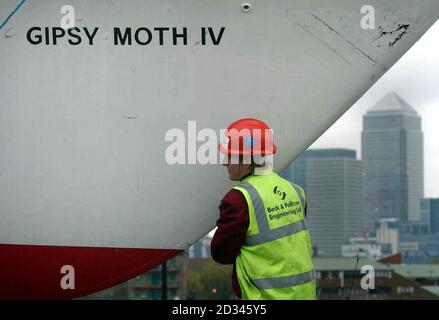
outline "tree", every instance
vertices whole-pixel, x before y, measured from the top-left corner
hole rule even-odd
[[[188,276],[188,287],[189,297],[195,299],[206,299],[210,300],[214,299],[223,300],[235,299],[231,285],[231,277],[232,267],[218,264],[211,259],[206,259],[199,269],[189,271]]]

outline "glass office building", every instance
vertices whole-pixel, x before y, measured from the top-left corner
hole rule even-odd
[[[421,118],[409,104],[393,92],[387,95],[368,111],[363,118],[362,147],[362,157],[364,162],[365,176],[365,197],[366,223],[370,225],[380,218],[398,218],[402,223],[420,221],[421,217],[420,201],[423,197],[423,135],[421,127]]]

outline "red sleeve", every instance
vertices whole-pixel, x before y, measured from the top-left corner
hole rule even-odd
[[[223,264],[233,264],[244,242],[249,225],[248,207],[244,196],[239,190],[231,189],[224,197],[219,207],[220,211],[220,216],[217,222],[217,229],[211,242],[211,254],[213,259],[217,262]]]

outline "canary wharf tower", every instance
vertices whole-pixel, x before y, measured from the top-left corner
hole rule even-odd
[[[393,91],[387,95],[368,111],[363,118],[362,147],[362,155],[364,163],[365,187],[365,209],[366,225],[370,225],[379,218],[398,218],[401,222],[416,221],[420,219],[420,201],[423,196],[423,135],[421,127],[421,118],[413,108]]]

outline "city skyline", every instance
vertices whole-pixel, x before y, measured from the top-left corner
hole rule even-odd
[[[355,104],[315,142],[311,145],[309,149],[337,148],[353,149],[357,151],[358,158],[362,160],[361,147],[361,141],[362,119],[367,110],[390,92],[394,91],[410,104],[422,118],[422,130],[424,134],[424,197],[435,198],[439,197],[439,144],[434,140],[439,134],[439,127],[436,122],[439,118],[439,96],[437,92],[439,85],[439,44],[436,40],[439,36],[439,22],[437,22],[394,66]]]
[[[416,232],[414,227],[420,227],[422,221],[430,225],[429,217],[431,212],[424,211],[421,222],[421,201],[424,197],[423,190],[424,171],[423,166],[423,137],[421,116],[402,98],[392,91],[368,108],[362,119],[361,146],[362,157],[357,159],[355,150],[339,148],[311,148],[300,155],[282,174],[286,178],[302,185],[308,195],[308,207],[313,214],[308,217],[308,223],[314,246],[325,255],[336,256],[338,250],[347,240],[360,235],[354,224],[346,222],[356,216],[364,219],[362,236],[370,232],[374,233],[374,227],[378,221],[391,220],[399,221],[395,230],[387,230],[380,233],[380,244],[391,244],[395,248],[391,251],[396,254],[399,243],[399,227],[410,226],[414,230],[405,233],[404,244],[411,243],[412,237],[420,234]],[[433,236],[428,231],[416,240],[418,250],[422,247],[422,254],[436,256]],[[358,171],[347,172],[347,159],[358,163]],[[355,202],[355,191],[361,189],[358,203]],[[360,189],[355,187],[355,181],[359,182]],[[395,233],[396,237],[390,238],[391,232]],[[337,168],[336,164],[341,164],[341,170]]]

